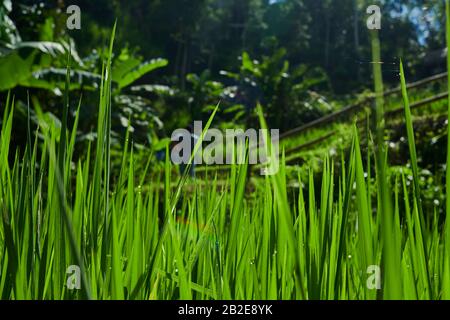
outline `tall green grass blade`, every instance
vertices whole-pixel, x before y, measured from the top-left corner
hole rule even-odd
[[[414,184],[414,208],[418,210],[414,210],[415,226],[417,230],[416,236],[417,236],[419,242],[416,249],[420,250],[419,254],[422,259],[420,261],[421,269],[420,278],[424,280],[424,282],[426,293],[426,297],[429,298],[431,285],[429,280],[430,278],[428,270],[428,261],[426,249],[426,244],[424,241],[424,237],[426,234],[424,222],[419,178],[420,180],[417,158],[415,143],[414,131],[408,95],[406,87],[406,81],[402,62],[400,62],[400,70],[401,86],[405,112],[405,119],[407,131],[408,143],[410,152]]]

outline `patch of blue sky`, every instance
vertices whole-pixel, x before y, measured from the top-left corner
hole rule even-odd
[[[426,44],[427,39],[430,34],[430,30],[434,29],[437,30],[440,28],[440,24],[438,20],[437,15],[435,8],[431,7],[425,5],[421,7],[416,7],[410,10],[408,8],[406,5],[402,5],[400,10],[392,10],[390,13],[392,18],[408,19],[415,25],[419,43],[423,45]]]

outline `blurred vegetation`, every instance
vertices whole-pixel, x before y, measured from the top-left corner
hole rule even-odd
[[[114,21],[118,22],[116,53],[113,59],[113,140],[123,140],[129,127],[136,147],[164,146],[163,142],[175,128],[185,127],[194,120],[205,120],[220,100],[221,107],[215,121],[220,128],[258,126],[258,121],[254,110],[258,101],[264,106],[268,125],[283,132],[314,120],[360,98],[359,92],[371,87],[371,62],[366,23],[366,2],[361,0],[330,1],[302,0],[139,0],[127,1],[107,0],[54,1],[0,0],[0,104],[4,103],[7,91],[13,90],[18,106],[16,121],[26,124],[26,107],[29,97],[32,105],[38,103],[52,121],[60,120],[67,54],[71,52],[71,113],[75,112],[81,98],[79,134],[81,141],[93,141],[100,82],[107,41]],[[383,62],[383,76],[388,85],[398,85],[398,57],[407,61],[410,81],[444,70],[444,61],[437,61],[432,67],[424,67],[423,61],[427,54],[444,47],[443,3],[423,0],[405,1],[388,0],[384,2],[381,36]],[[66,30],[66,7],[74,4],[81,7],[81,30]],[[25,137],[18,133],[14,140],[15,144],[23,144]]]

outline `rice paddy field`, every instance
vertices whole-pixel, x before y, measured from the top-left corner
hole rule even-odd
[[[279,162],[279,170],[275,175],[261,176],[252,164],[232,164],[220,172],[206,166],[194,178],[186,174],[180,175],[168,156],[156,168],[155,152],[143,153],[135,148],[128,130],[118,153],[112,146],[112,116],[115,106],[112,99],[113,55],[115,49],[115,27],[105,57],[98,91],[96,137],[75,157],[83,98],[75,101],[71,94],[70,62],[66,68],[63,114],[59,125],[48,120],[39,103],[28,100],[26,107],[27,127],[17,126],[15,121],[17,105],[14,92],[9,92],[2,114],[0,148],[0,298],[6,300],[124,300],[445,300],[450,299],[450,184],[450,140],[446,129],[450,107],[448,98],[413,111],[410,102],[429,97],[428,90],[407,90],[408,81],[402,63],[398,63],[400,92],[395,98],[384,100],[380,64],[373,64],[375,108],[357,113],[354,117],[312,130],[307,134],[287,138],[281,142],[280,156],[271,155],[268,164]],[[421,168],[421,155],[416,131],[420,122],[439,120],[442,124],[440,140],[447,142],[447,167],[437,170]],[[396,130],[402,130],[406,136],[400,154],[385,138]],[[201,143],[208,129],[214,127],[217,114],[222,107],[219,102],[211,111],[197,146]],[[380,61],[380,42],[375,31],[371,39],[373,61]],[[256,110],[259,128],[267,129],[265,106],[261,103]],[[15,134],[19,131],[27,136],[22,148],[11,148]],[[329,134],[328,138],[293,153],[288,150]],[[75,291],[70,285],[70,265],[78,268]],[[399,108],[397,116],[385,120],[384,113]],[[249,148],[236,148],[235,153],[248,157]],[[368,113],[377,118],[375,127],[365,118]],[[444,79],[439,87],[450,90],[450,80]],[[69,103],[78,103],[77,113],[69,112]],[[447,40],[450,44],[450,24],[447,19]],[[292,163],[299,158],[303,159],[300,165]],[[450,13],[447,0],[447,18]]]

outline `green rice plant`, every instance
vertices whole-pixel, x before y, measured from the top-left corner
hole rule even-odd
[[[378,203],[377,210],[381,217],[381,228],[383,252],[383,274],[384,298],[389,299],[398,299],[402,296],[401,287],[398,276],[400,272],[400,240],[398,236],[399,232],[398,225],[396,221],[395,213],[392,207],[390,192],[390,187],[387,181],[387,151],[385,146],[384,135],[385,121],[384,112],[383,83],[381,66],[382,64],[380,44],[379,38],[377,30],[371,30],[372,59],[375,95],[376,145],[376,169],[378,189]]]
[[[406,171],[397,172],[389,165],[382,139],[364,149],[355,124],[350,149],[340,154],[340,162],[326,156],[321,163],[321,175],[308,166],[297,167],[294,179],[289,176],[283,151],[280,160],[271,151],[270,137],[266,136],[266,154],[270,155],[267,167],[279,160],[279,172],[263,177],[253,176],[249,163],[230,165],[230,172],[221,178],[207,168],[203,178],[190,179],[187,175],[177,176],[170,159],[166,158],[163,175],[151,170],[156,160],[149,154],[145,164],[139,163],[138,150],[133,146],[131,133],[127,132],[120,159],[111,154],[111,65],[114,36],[113,32],[107,60],[104,65],[99,95],[97,138],[77,159],[74,155],[79,112],[84,106],[80,100],[73,125],[69,126],[69,96],[66,90],[61,128],[49,120],[34,96],[30,97],[27,142],[23,150],[11,148],[11,136],[15,130],[14,121],[15,100],[8,95],[2,121],[0,140],[0,299],[127,299],[136,300],[159,299],[370,299],[447,299],[449,295],[449,219],[442,225],[437,208],[429,213],[423,205],[414,133],[404,71],[401,64],[401,81],[412,172],[411,179]],[[248,159],[248,144],[235,146],[232,157]],[[218,107],[213,111],[192,156],[198,151],[206,132],[213,122]],[[79,267],[79,289],[73,287],[71,266]],[[260,105],[258,115],[261,128],[268,128]],[[31,117],[37,118],[38,128],[32,128]],[[371,172],[371,163],[376,163],[374,176]],[[380,266],[381,274],[370,272]],[[382,114],[382,100],[377,108]],[[112,162],[121,164],[113,169]]]
[[[420,180],[418,166],[413,125],[406,85],[405,75],[402,62],[400,62],[400,73],[402,93],[404,103],[406,127],[412,167],[414,184],[413,211],[413,220],[409,217],[407,224],[414,224],[414,232],[408,240],[416,242],[409,244],[416,249],[411,253],[419,256],[415,257],[415,261],[419,261],[420,267],[420,271],[417,276],[423,283],[426,291],[425,293],[427,297],[429,297],[430,285],[429,275],[427,263],[428,259],[427,257],[426,244],[424,241],[425,228],[424,215],[422,205],[419,178]]]

